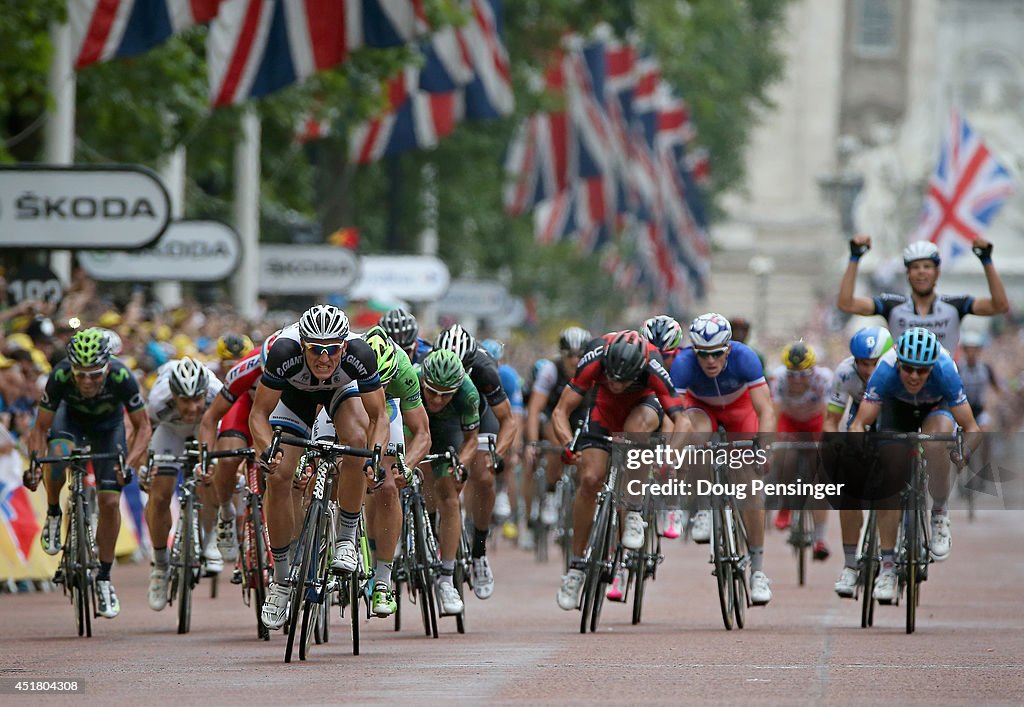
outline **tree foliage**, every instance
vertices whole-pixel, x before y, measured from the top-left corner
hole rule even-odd
[[[419,57],[414,48],[357,50],[342,66],[254,103],[262,119],[262,203],[264,239],[288,241],[295,223],[320,224],[324,233],[349,224],[360,227],[364,251],[416,250],[418,235],[426,227],[423,197],[430,190],[438,197],[437,225],[441,255],[456,273],[499,274],[519,293],[540,295],[542,312],[553,317],[600,310],[611,318],[620,299],[608,286],[595,258],[580,257],[569,243],[555,248],[536,248],[529,218],[509,219],[502,210],[502,157],[516,123],[539,105],[528,85],[551,59],[561,37],[570,30],[586,34],[603,21],[612,25],[620,36],[631,30],[659,58],[664,76],[690,104],[701,144],[710,150],[713,180],[709,198],[742,184],[744,150],[759,110],[768,106],[767,89],[782,73],[782,57],[777,47],[787,2],[771,0],[504,0],[506,40],[513,67],[518,114],[503,120],[462,124],[435,149],[357,168],[348,163],[348,129],[382,107],[381,83]],[[187,215],[231,219],[234,144],[239,132],[240,107],[213,110],[209,107],[205,50],[206,28],[196,28],[141,56],[94,65],[78,72],[76,160],[87,162],[127,162],[159,167],[162,157],[181,144],[188,149]],[[37,160],[41,155],[41,115],[47,106],[46,75],[52,52],[47,26],[65,13],[63,0],[34,0],[0,16],[0,159]],[[434,26],[465,21],[455,0],[434,0],[426,5]],[[306,116],[328,122],[331,134],[306,146],[295,140],[299,124]],[[433,185],[423,184],[428,162],[437,178]]]

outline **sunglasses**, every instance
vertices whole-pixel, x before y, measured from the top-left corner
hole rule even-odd
[[[714,359],[718,359],[726,354],[726,350],[722,349],[723,350],[710,351],[700,350],[695,353],[699,358],[706,359],[710,358]]]
[[[315,342],[302,341],[302,345],[305,350],[312,352],[317,356],[325,354],[329,356],[333,356],[339,353],[344,347],[344,343],[332,344],[327,344]]]
[[[458,390],[443,390],[435,388],[425,382],[423,383],[425,390],[439,397],[453,396]]]
[[[928,374],[932,370],[932,366],[914,366],[900,363],[900,366],[902,370],[909,374],[919,374],[923,375]]]
[[[106,375],[108,371],[108,365],[104,365],[102,368],[94,370],[85,370],[74,368],[73,373],[76,378],[83,379],[99,379]]]

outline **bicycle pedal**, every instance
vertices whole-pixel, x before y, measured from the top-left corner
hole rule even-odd
[[[64,579],[63,574],[61,570],[57,570],[52,578],[52,582],[57,585],[64,585]]]

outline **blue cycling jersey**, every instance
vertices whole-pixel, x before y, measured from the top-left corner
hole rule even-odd
[[[501,364],[499,367],[499,374],[502,386],[508,398],[513,413],[518,414],[522,414],[524,410],[522,386],[522,382],[516,370],[510,364]]]
[[[863,401],[879,404],[892,401],[898,401],[917,406],[941,403],[950,408],[967,403],[967,398],[957,367],[947,351],[943,349],[923,388],[916,395],[908,392],[900,379],[895,350],[891,350],[881,357],[876,368],[868,382]]]
[[[416,350],[415,350],[414,355],[410,361],[414,364],[421,363],[426,356],[433,348],[431,343],[421,338],[417,338]]]
[[[754,350],[740,342],[732,342],[725,367],[719,375],[714,378],[709,378],[700,367],[695,350],[691,346],[678,353],[672,363],[670,376],[677,393],[688,392],[690,396],[708,404],[722,406],[730,404],[740,398],[747,390],[766,384],[763,368],[760,359]]]

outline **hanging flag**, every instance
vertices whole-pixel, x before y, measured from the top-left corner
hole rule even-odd
[[[220,0],[68,0],[68,16],[76,69],[81,69],[94,63],[114,58],[138,55],[157,47],[172,36],[193,26],[211,21],[216,15]]]
[[[942,145],[936,169],[930,179],[922,216],[913,240],[929,240],[938,245],[943,259],[950,260],[968,251],[973,241],[984,234],[1003,204],[1015,191],[1015,181],[1008,169],[1000,163],[959,112],[954,110],[951,115],[948,132]]]
[[[352,50],[363,46],[383,48],[403,45],[424,27],[422,0],[304,0],[300,2],[277,0],[223,0],[216,18],[211,24],[207,42],[211,103],[216,106],[234,104],[251,97],[263,96],[302,80],[318,71],[330,68],[344,61]]]
[[[22,484],[22,457],[14,450],[0,456],[0,517],[10,537],[14,542],[15,547],[22,564],[27,564],[30,552],[41,531],[41,525],[37,519],[29,497],[29,491]]]

